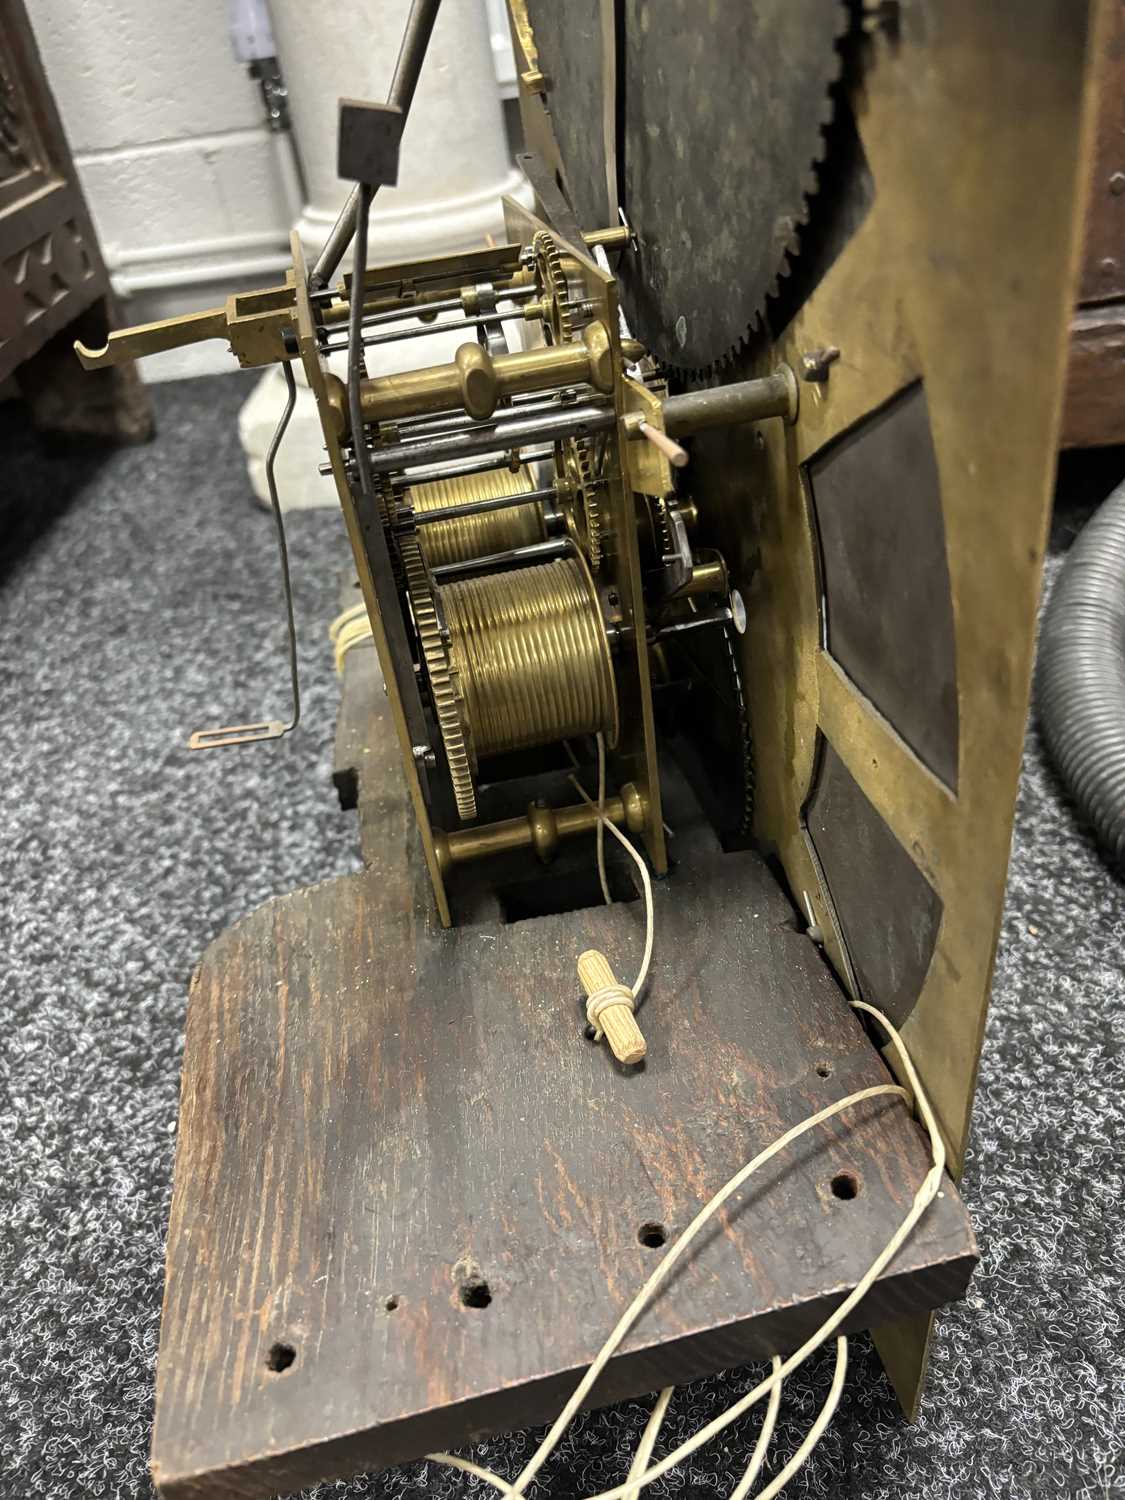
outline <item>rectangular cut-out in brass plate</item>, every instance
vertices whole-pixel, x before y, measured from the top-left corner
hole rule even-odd
[[[952,603],[940,487],[924,388],[919,381],[814,456],[807,470],[820,546],[828,650],[875,707],[931,770],[955,791],[958,771],[958,701]]]
[[[911,1012],[920,994],[934,951],[942,913],[942,900],[857,784],[829,742],[823,742],[816,786],[807,811],[808,830],[819,859],[861,995],[881,1007],[900,1028]]]

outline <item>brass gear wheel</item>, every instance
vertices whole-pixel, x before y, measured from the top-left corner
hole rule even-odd
[[[379,475],[375,481],[375,488],[380,515],[385,527],[389,530],[394,526],[397,498],[389,475]]]
[[[553,235],[540,229],[533,237],[532,246],[535,268],[545,308],[544,321],[552,343],[557,345],[569,342],[575,335],[574,321],[571,313],[568,282],[558,244]]]
[[[591,458],[589,439],[568,438],[558,445],[556,459],[559,498],[569,531],[584,552],[592,572],[598,572],[604,552],[604,533],[598,483]]]
[[[632,0],[616,8],[624,36],[614,103],[619,117],[621,189],[637,244],[619,266],[622,302],[633,334],[663,363],[682,372],[713,371],[738,358],[748,339],[759,342],[763,316],[798,250],[829,144],[825,131],[834,114],[833,87],[842,69],[840,41],[867,7],[836,0],[759,0],[755,4],[712,3],[702,23],[700,0]],[[605,215],[605,149],[602,132],[590,124],[602,118],[604,89],[596,3],[525,0],[541,73],[551,79],[550,126],[574,197],[573,206],[579,224],[593,224]],[[834,214],[853,208],[850,188],[845,204],[822,204]]]
[[[439,621],[432,580],[415,538],[411,536],[400,539],[400,550],[410,607],[422,653],[432,701],[444,747],[458,813],[463,822],[475,819],[477,811],[470,753],[465,735],[459,699],[450,667],[449,657]]]

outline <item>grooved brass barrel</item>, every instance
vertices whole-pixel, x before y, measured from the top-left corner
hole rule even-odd
[[[472,751],[477,758],[559,741],[572,736],[602,732],[612,747],[618,736],[618,703],[609,644],[592,580],[583,560],[569,556],[543,565],[455,581],[441,588],[440,597],[448,629],[450,664],[456,677]]]
[[[541,502],[531,502],[472,515],[457,517],[420,526],[417,531],[418,542],[430,567],[488,555],[546,539],[546,530]],[[411,486],[410,501],[416,513],[435,513],[452,506],[525,494],[534,489],[532,478],[525,467],[514,473],[507,469],[442,479]]]

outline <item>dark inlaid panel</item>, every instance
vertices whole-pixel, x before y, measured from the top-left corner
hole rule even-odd
[[[923,386],[916,384],[822,452],[807,466],[822,554],[828,648],[832,656],[914,751],[953,791],[957,787],[959,731],[954,627],[939,479]]]
[[[816,786],[807,811],[807,824],[863,995],[900,1026],[913,1009],[930,964],[942,918],[942,901],[858,785],[831,745],[825,740]]]

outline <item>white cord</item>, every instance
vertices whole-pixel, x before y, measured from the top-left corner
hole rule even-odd
[[[612,897],[608,885],[605,861],[605,845],[604,841],[606,784],[606,755],[604,735],[598,731],[596,738],[598,761],[598,798],[597,802],[598,816],[596,839],[597,865],[602,892],[606,905],[612,904]]]
[[[613,822],[601,814],[598,823],[616,837],[633,860],[640,874],[645,902],[646,920],[646,936],[642,961],[636,978],[631,988],[635,1000],[639,1002],[642,991],[647,980],[652,957],[654,933],[654,920],[653,899],[650,875],[645,860],[632,843]],[[570,779],[581,797],[587,804],[596,809],[597,805],[584,789],[576,776],[572,775]]]
[[[760,1433],[747,1468],[742,1478],[731,1495],[730,1500],[744,1500],[757,1478],[765,1458],[773,1433],[780,1404],[782,1381],[778,1380],[771,1389],[766,1413]],[[772,1372],[776,1375],[781,1363],[780,1357],[775,1354],[771,1362]]]
[[[613,898],[609,888],[604,858],[604,823],[606,776],[606,757],[604,737],[600,732],[595,735],[598,754],[598,785],[597,808],[599,814],[596,832],[597,864],[601,888],[605,904],[613,905]],[[582,768],[569,740],[563,740],[562,745],[576,773]],[[573,774],[570,779],[582,794],[587,795]]]
[[[831,1335],[862,1300],[886,1265],[891,1261],[939,1189],[944,1168],[944,1146],[911,1061],[891,1023],[871,1006],[854,1003],[881,1020],[898,1051],[930,1135],[935,1162],[916,1194],[910,1211],[856,1286],[803,1345],[773,1370],[766,1379],[641,1475],[592,1497],[588,1500],[622,1500],[630,1484],[645,1485],[662,1476],[717,1435],[771,1391]],[[899,1085],[885,1084],[870,1087],[840,1099],[791,1128],[737,1172],[710,1200],[674,1242],[619,1321],[532,1458],[512,1485],[493,1474],[488,1481],[504,1494],[520,1497],[552,1451],[604,1368],[671,1269],[712,1216],[750,1176],[802,1135],[849,1107],[875,1097],[893,1096],[908,1100],[908,1091]],[[463,1468],[465,1462],[445,1454],[430,1454],[431,1459]],[[470,1472],[486,1475],[476,1467]]]
[[[896,1084],[874,1085],[840,1099],[790,1128],[730,1178],[678,1236],[617,1323],[531,1459],[512,1484],[476,1463],[445,1453],[429,1453],[428,1459],[480,1477],[506,1496],[521,1497],[552,1452],[612,1356],[678,1260],[720,1207],[750,1176],[805,1133],[852,1106],[874,1097],[895,1096],[909,1102],[912,1094],[929,1136],[933,1162],[902,1222],[853,1289],[818,1329],[784,1362],[775,1357],[770,1375],[656,1464],[647,1466],[673,1387],[661,1393],[625,1482],[587,1500],[636,1500],[640,1489],[669,1471],[716,1436],[768,1393],[770,1403],[750,1464],[730,1500],[745,1500],[762,1464],[772,1434],[783,1380],[840,1327],[897,1253],[939,1191],[945,1167],[945,1148],[937,1123],[913,1063],[895,1027],[879,1010],[863,1001],[852,1001],[853,1008],[871,1015],[888,1034],[911,1090]],[[827,1400],[807,1436],[789,1461],[757,1499],[766,1500],[777,1494],[812,1452],[836,1410],[846,1373],[847,1340],[838,1335],[836,1368]],[[630,854],[640,870],[646,901],[646,941],[643,962],[632,990],[638,995],[647,978],[653,946],[653,910],[651,885],[645,861],[630,841],[599,809],[599,823],[609,829]],[[575,777],[570,778],[587,804],[596,806]],[[604,798],[604,757],[599,761],[599,792]]]
[[[676,1388],[669,1386],[660,1391],[631,1464],[628,1477],[630,1481],[644,1472],[649,1463],[667,1408]],[[639,1484],[629,1488],[626,1493],[626,1500],[639,1500],[640,1488]]]
[[[803,1465],[820,1440],[831,1420],[838,1405],[846,1374],[848,1342],[846,1337],[838,1336],[836,1342],[836,1360],[833,1377],[828,1395],[816,1419],[805,1438],[783,1468],[760,1493],[756,1500],[769,1500],[779,1492]],[[739,1495],[740,1486],[732,1496]]]

